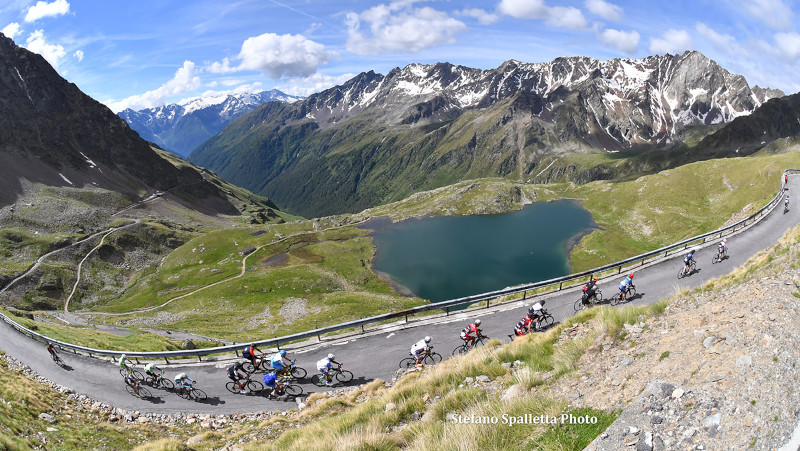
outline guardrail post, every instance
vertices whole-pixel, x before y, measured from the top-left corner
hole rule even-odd
[[[318,342],[321,342],[321,334],[317,334]]]
[[[169,362],[167,358],[168,357],[164,357],[166,365],[167,364],[169,364]]]
[[[643,266],[645,262],[645,259],[642,259],[641,264]]]
[[[523,299],[524,301],[527,297],[527,291],[524,291],[523,294]]]
[[[140,364],[138,357],[134,357],[134,360],[136,360],[136,363],[139,364]]]
[[[202,362],[202,357],[199,355],[197,356],[199,361]]]
[[[487,299],[486,303],[486,305],[487,303],[486,308],[489,308],[490,304],[490,300]]]
[[[561,291],[563,286],[563,282],[562,281],[559,285],[559,291]]]
[[[618,274],[621,274],[621,268],[623,267],[619,266],[618,269]]]
[[[445,310],[446,316],[449,316],[449,306],[445,307]]]
[[[405,318],[405,322],[408,323],[408,316],[406,313]]]

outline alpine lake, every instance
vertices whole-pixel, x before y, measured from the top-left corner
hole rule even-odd
[[[391,280],[400,290],[434,302],[438,302],[502,289],[511,286],[544,280],[565,275],[570,272],[569,255],[572,246],[588,233],[597,227],[590,213],[575,200],[561,200],[550,202],[537,202],[517,211],[494,215],[440,216],[406,220],[394,223],[387,219],[376,219],[363,226],[372,230],[372,238],[377,250],[372,268],[379,274]]]

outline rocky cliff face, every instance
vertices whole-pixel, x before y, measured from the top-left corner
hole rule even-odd
[[[290,105],[265,105],[243,116],[190,154],[191,161],[214,170],[229,181],[275,199],[280,204],[305,216],[350,212],[399,199],[417,191],[436,188],[468,178],[497,176],[527,181],[542,173],[556,156],[598,150],[614,151],[669,148],[680,142],[687,132],[698,128],[718,126],[738,117],[748,115],[779,91],[749,87],[744,77],[728,72],[698,52],[606,61],[582,57],[560,58],[548,63],[523,63],[510,60],[496,69],[482,70],[442,63],[431,65],[414,64],[382,74],[362,73],[345,83]],[[609,173],[600,169],[598,178]]]
[[[188,156],[192,150],[228,125],[231,121],[269,101],[291,103],[303,98],[288,95],[278,90],[264,91],[265,92],[194,98],[175,104],[135,111],[131,109],[122,110],[118,115],[126,120],[132,129],[138,132],[142,138],[155,143],[167,150],[183,157]]]

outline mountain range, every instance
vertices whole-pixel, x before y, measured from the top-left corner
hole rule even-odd
[[[547,182],[566,169],[553,163],[556,157],[595,150],[636,151],[670,148],[682,143],[687,134],[709,134],[735,118],[748,115],[770,99],[785,95],[782,91],[749,86],[744,76],[733,74],[698,52],[681,54],[603,61],[585,57],[558,58],[548,63],[506,62],[496,69],[484,70],[442,63],[432,65],[412,64],[383,75],[372,72],[362,73],[347,82],[292,104],[268,103],[243,116],[192,152],[188,160],[213,170],[228,181],[274,199],[280,206],[306,216],[351,212],[402,198],[416,191],[447,185],[467,178],[497,176],[529,181],[536,177]],[[593,174],[587,178],[608,177],[614,174]]]
[[[220,131],[232,121],[243,114],[252,110],[266,102],[275,101],[289,103],[302,99],[302,97],[292,96],[275,89],[256,93],[229,94],[191,98],[178,103],[135,111],[131,109],[126,109],[118,113],[142,138],[156,144],[165,149],[182,157],[186,157],[196,147]]]
[[[0,89],[3,93],[0,103],[0,207],[9,206],[25,197],[29,208],[37,209],[36,220],[46,222],[61,216],[60,226],[76,228],[85,216],[101,216],[157,191],[173,193],[169,201],[214,218],[221,215],[240,215],[247,205],[258,206],[253,208],[274,209],[268,200],[231,187],[212,175],[184,161],[166,158],[155,150],[121,119],[105,106],[85,94],[75,85],[66,81],[39,55],[15,45],[13,41],[0,34]],[[11,221],[34,221],[25,217],[22,207],[17,209]],[[75,215],[68,218],[61,217],[66,211]],[[0,214],[0,220],[9,219],[5,214]]]

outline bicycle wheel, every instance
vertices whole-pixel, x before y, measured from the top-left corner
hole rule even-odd
[[[401,360],[399,366],[402,369],[407,369],[414,368],[416,365],[416,359],[415,359],[411,357],[408,357]]]
[[[635,297],[637,293],[636,292],[636,288],[632,286],[630,286],[629,288],[628,286],[628,291],[626,296],[626,300],[629,300]]]
[[[237,383],[236,383],[232,381],[226,383],[226,389],[230,392],[235,394],[239,392],[240,390]]]
[[[297,385],[292,384],[284,386],[284,388],[283,393],[287,395],[296,397],[297,396],[301,395],[303,392],[303,388],[298,385]]]
[[[149,375],[145,377],[144,383],[152,387],[154,387],[156,386],[158,382],[157,378]]]
[[[462,344],[454,349],[451,355],[453,356],[462,355],[466,354],[468,351],[466,344]]]
[[[129,385],[126,384],[126,389],[130,395],[134,396],[138,396],[135,391],[134,388]]]
[[[351,381],[354,377],[353,373],[347,370],[342,370],[336,374],[336,378],[339,382],[346,383]]]
[[[481,336],[476,341],[473,347],[474,348],[476,348],[485,344],[485,340],[490,340],[488,339],[490,338]]]
[[[428,355],[424,358],[424,363],[430,365],[438,363],[442,361],[442,357],[439,353],[433,352]]]
[[[541,330],[545,330],[547,329],[554,324],[554,318],[551,314],[547,313],[549,314],[545,314],[541,322]]]
[[[127,376],[128,374],[128,370],[124,368],[120,368],[119,371],[119,373],[123,378]]]
[[[139,397],[143,399],[148,399],[152,398],[152,394],[144,387],[140,387],[139,390]]]
[[[600,289],[597,289],[595,295],[595,304],[597,304],[601,302],[603,298],[603,297],[602,293]]]
[[[166,389],[167,390],[173,390],[175,386],[174,385],[173,381],[163,377],[159,379],[158,386],[160,386]]]
[[[312,375],[310,379],[311,383],[317,386],[324,386],[325,384],[324,378],[319,374],[314,374],[316,375]]]
[[[190,398],[191,398],[197,401],[203,401],[207,399],[207,397],[206,393],[199,389],[192,389],[190,392]]]
[[[264,387],[262,383],[255,381],[251,380],[246,385],[248,390],[252,393],[257,393],[262,391]]]
[[[137,380],[142,381],[144,380],[144,377],[142,373],[137,370],[132,370],[131,373],[132,377],[136,378]]]
[[[683,279],[681,278],[685,277],[686,273],[685,267],[682,267],[679,272],[677,278],[679,279]]]
[[[255,372],[255,367],[252,362],[248,361],[248,362],[243,363],[243,367],[244,371],[251,374]]]
[[[585,308],[586,307],[584,303],[583,302],[583,298],[579,299],[574,303],[574,308],[575,312],[579,312]]]
[[[717,262],[721,261],[721,259],[719,255],[719,253],[715,253],[712,258],[712,264],[716,264]]]
[[[610,304],[610,305],[614,306],[619,304],[621,300],[621,298],[620,294],[617,294],[613,295],[609,302]]]
[[[293,367],[290,373],[294,378],[298,379],[302,379],[306,377],[308,372],[304,369],[299,367]]]

